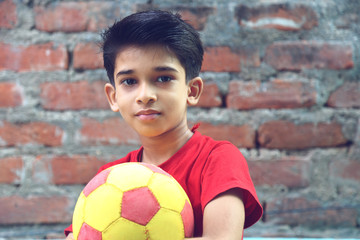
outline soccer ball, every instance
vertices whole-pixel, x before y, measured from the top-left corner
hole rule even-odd
[[[194,225],[193,210],[187,195],[179,183],[171,176],[161,169],[153,165],[144,163],[123,163],[104,170],[95,176],[85,187],[78,198],[73,215],[73,234],[75,239],[80,240],[146,240],[173,240],[182,239],[192,236]]]

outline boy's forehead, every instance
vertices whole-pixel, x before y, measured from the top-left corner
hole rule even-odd
[[[159,45],[126,45],[128,46],[121,47],[117,52],[117,57],[120,55],[139,54],[148,53],[156,55],[157,54],[166,55],[168,56],[177,58],[177,57],[168,47]]]
[[[114,76],[115,79],[120,75],[127,73],[132,73],[141,72],[149,70],[156,72],[167,72],[171,71],[180,74],[186,83],[186,72],[185,67],[181,63],[177,57],[169,48],[159,45],[150,45],[142,46],[134,45],[130,45],[120,49],[117,53],[115,61]]]
[[[180,64],[180,66],[185,72],[184,66],[183,66],[178,58],[168,47],[159,45],[147,45],[143,46],[135,45],[131,45],[120,48],[117,52],[115,65],[119,65],[120,61],[117,61],[121,59],[121,64],[122,63],[127,63],[130,58],[137,58],[144,57],[145,54],[146,56],[151,58],[159,60],[160,59],[164,61],[165,62],[169,62],[177,64]]]

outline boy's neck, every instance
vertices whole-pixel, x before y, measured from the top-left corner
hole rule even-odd
[[[171,131],[160,136],[148,138],[149,137],[140,137],[143,147],[142,162],[150,163],[155,165],[159,165],[166,161],[171,157],[190,139],[193,134],[190,129],[186,126],[185,127],[181,127],[178,129],[174,129]]]

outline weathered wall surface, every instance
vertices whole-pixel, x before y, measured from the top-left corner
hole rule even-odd
[[[0,237],[31,237],[45,238],[58,237],[64,227],[71,222],[72,211],[78,195],[84,185],[103,163],[119,158],[140,145],[137,136],[125,126],[122,118],[110,111],[103,92],[103,84],[107,81],[97,43],[100,39],[98,33],[115,20],[142,9],[154,8],[177,10],[200,31],[206,50],[201,76],[205,79],[205,91],[199,106],[188,109],[190,123],[202,122],[200,131],[217,139],[228,139],[239,147],[248,160],[250,171],[265,211],[263,220],[244,232],[246,236],[324,237],[360,237],[360,2],[355,0],[321,0],[317,1],[273,0],[246,1],[242,0],[191,0],[75,1],[2,0],[0,5]]]

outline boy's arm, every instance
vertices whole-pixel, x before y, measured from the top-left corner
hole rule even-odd
[[[200,238],[188,238],[188,240],[195,239],[213,240],[217,239],[222,240],[241,240],[243,233],[245,218],[245,214],[244,205],[242,199],[242,191],[239,189],[231,189],[218,196],[207,204],[204,210],[203,223],[203,236]]]

